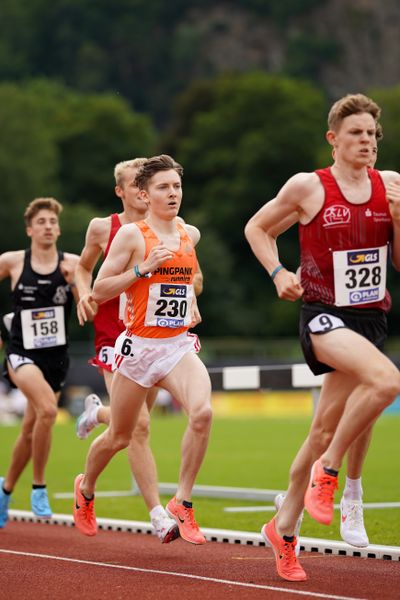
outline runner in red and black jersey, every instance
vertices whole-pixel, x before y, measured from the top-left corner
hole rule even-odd
[[[288,180],[276,197],[259,210],[246,226],[246,236],[256,256],[270,274],[280,298],[293,301],[303,298],[300,322],[300,336],[305,359],[315,374],[326,373],[317,410],[308,436],[292,465],[288,493],[276,517],[263,528],[263,533],[274,548],[279,575],[289,580],[304,580],[306,576],[295,555],[294,529],[304,505],[309,513],[320,522],[328,524],[332,521],[334,492],[337,487],[337,476],[344,456],[353,441],[367,429],[400,392],[400,376],[396,367],[381,351],[387,333],[386,314],[390,307],[390,297],[386,289],[386,261],[389,254],[396,269],[400,271],[400,174],[392,171],[379,172],[367,167],[373,159],[380,109],[372,100],[361,94],[347,95],[333,105],[329,114],[327,138],[335,152],[335,165],[312,173],[298,173]],[[276,239],[279,234],[295,223],[299,223],[301,258],[301,281],[280,263]]]

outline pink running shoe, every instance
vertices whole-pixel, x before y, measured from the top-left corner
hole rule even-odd
[[[261,534],[269,546],[271,546],[275,556],[276,566],[279,576],[288,581],[305,581],[307,576],[297,559],[295,550],[296,546],[296,538],[291,542],[285,540],[277,534],[275,524],[275,516],[271,521],[264,525],[261,531]]]
[[[175,497],[169,501],[166,507],[166,510],[169,516],[175,520],[178,526],[180,535],[184,540],[194,544],[203,544],[207,541],[201,532],[197,523],[194,517],[194,513],[191,502],[183,501],[183,504],[178,504]]]
[[[310,516],[320,523],[327,525],[331,524],[333,518],[334,508],[334,493],[338,486],[338,477],[326,473],[320,461],[321,460],[317,460],[312,467],[310,481],[304,498],[305,507]]]
[[[75,478],[74,489],[74,503],[73,514],[75,525],[80,532],[88,536],[94,536],[97,532],[97,524],[94,509],[94,497],[89,500],[83,495],[80,489],[80,484],[84,476],[82,473]]]

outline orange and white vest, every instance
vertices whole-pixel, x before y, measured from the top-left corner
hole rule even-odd
[[[197,267],[196,253],[191,239],[182,225],[177,222],[177,226],[180,236],[180,245],[172,259],[166,261],[152,273],[150,277],[139,278],[126,290],[127,302],[125,317],[125,325],[131,334],[146,338],[166,338],[176,336],[184,332],[189,328],[191,321],[191,307],[194,293],[192,283]],[[161,242],[154,231],[142,220],[136,223],[145,240],[145,260],[153,247]]]

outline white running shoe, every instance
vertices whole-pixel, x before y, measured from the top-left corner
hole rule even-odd
[[[151,518],[151,522],[156,534],[158,537],[161,543],[165,544],[171,542],[179,537],[179,529],[177,523],[166,514],[163,516],[158,516]]]
[[[342,497],[340,504],[341,517],[340,524],[340,533],[343,540],[352,546],[361,547],[365,547],[369,545],[369,540],[365,529],[363,515],[363,506],[362,501],[348,500]]]
[[[99,397],[95,394],[91,394],[86,397],[84,402],[85,408],[84,412],[78,417],[76,424],[76,434],[79,439],[86,439],[91,431],[99,424],[97,420],[97,413],[100,407],[104,406],[103,405]]]
[[[303,518],[303,512],[302,512],[296,523],[295,527],[294,534],[296,538],[296,543],[295,552],[296,556],[298,556],[300,552],[300,538],[299,540],[300,530]],[[274,500],[275,508],[276,506],[277,511],[279,511],[285,497],[285,494],[281,493],[276,496]]]

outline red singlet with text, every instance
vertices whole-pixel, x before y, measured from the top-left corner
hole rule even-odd
[[[95,333],[95,343],[96,355],[102,347],[109,346],[113,347],[116,339],[125,328],[123,321],[119,318],[120,298],[118,296],[99,305],[98,310],[94,318],[93,322]],[[111,229],[107,245],[104,253],[103,260],[105,259],[109,251],[112,242],[121,225],[118,214],[111,214]]]
[[[304,289],[303,301],[308,303],[319,302],[329,305],[343,306],[359,308],[377,308],[386,312],[390,309],[391,299],[386,287],[386,267],[389,245],[392,240],[393,231],[392,222],[384,186],[379,171],[372,169],[367,169],[371,184],[371,195],[368,201],[361,204],[351,203],[345,198],[329,167],[315,172],[319,177],[325,192],[325,199],[322,208],[308,225],[299,225],[299,236],[301,252],[301,283]]]

